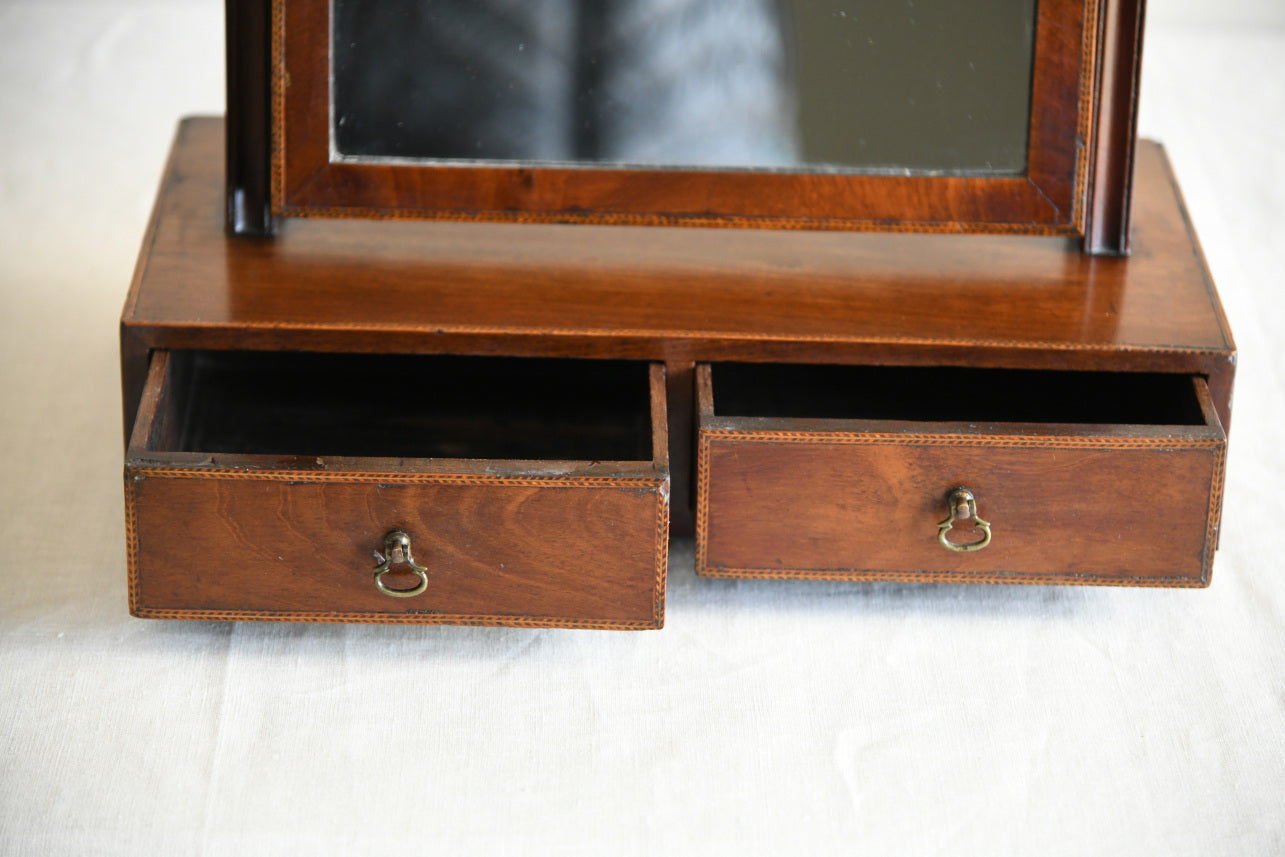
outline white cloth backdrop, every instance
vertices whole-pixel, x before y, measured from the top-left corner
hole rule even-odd
[[[222,11],[218,2],[7,2],[0,16],[0,854],[411,854],[461,851],[575,854],[768,853],[1269,855],[1285,853],[1285,444],[1285,360],[1285,30],[1153,28],[1147,44],[1142,129],[1167,142],[1241,349],[1221,551],[1209,591],[1177,591],[696,581],[689,540],[674,545],[666,630],[654,633],[151,622],[126,615],[116,322],[175,120],[183,112],[222,112]]]

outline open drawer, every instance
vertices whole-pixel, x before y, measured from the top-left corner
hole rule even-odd
[[[1227,442],[1203,378],[1178,375],[931,368],[722,364],[698,366],[697,574],[727,577],[1188,586],[1208,585],[1217,536]]]
[[[642,363],[475,357],[199,351],[155,352],[127,452],[125,483],[131,613],[154,618],[432,623],[644,629],[662,626],[668,537],[669,488],[664,367]]]

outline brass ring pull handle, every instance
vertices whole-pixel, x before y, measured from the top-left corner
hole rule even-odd
[[[384,537],[384,555],[375,554],[381,561],[374,571],[374,582],[379,591],[389,596],[402,598],[415,596],[424,592],[428,584],[427,568],[415,562],[411,554],[411,537],[403,530],[393,530]],[[405,564],[419,577],[418,585],[410,589],[396,589],[388,587],[381,578],[397,564]]]
[[[976,551],[985,548],[991,541],[992,535],[989,522],[978,517],[975,498],[972,491],[965,487],[958,487],[951,491],[947,499],[950,514],[948,518],[938,524],[938,542],[948,550],[959,552]],[[955,521],[971,521],[971,525],[982,532],[982,538],[976,542],[961,544],[951,542],[947,537]]]

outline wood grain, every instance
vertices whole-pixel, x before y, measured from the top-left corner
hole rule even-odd
[[[271,0],[226,0],[226,95],[228,107],[226,129],[226,228],[231,234],[267,236],[276,228],[271,208],[272,45],[270,34]]]
[[[1202,379],[1196,379],[1204,426],[1149,426],[916,423],[881,420],[797,420],[719,417],[709,366],[698,368],[701,430],[698,449],[697,573],[708,576],[1194,586],[1208,585],[1217,538],[1226,442]],[[978,514],[992,524],[993,541],[984,550],[968,553],[949,552],[937,542],[937,524],[947,517],[946,496],[955,486],[968,486],[977,497]],[[980,534],[964,532],[955,541],[975,540]]]
[[[660,361],[676,368],[710,360],[994,367],[1179,373],[1206,376],[1223,425],[1229,429],[1236,347],[1162,149],[1149,143],[1138,148],[1133,255],[1126,258],[1085,256],[1068,240],[1023,237],[791,232],[476,223],[298,220],[287,222],[272,242],[229,237],[223,230],[223,122],[193,118],[180,127],[120,323],[125,436],[131,431],[151,352],[161,349],[236,349],[562,356]],[[692,435],[670,416],[678,528],[686,529],[692,456],[680,446]],[[676,395],[683,383],[676,373],[669,384]]]
[[[398,474],[372,474],[370,479],[320,479],[305,473],[282,471],[167,470],[133,466],[126,474],[132,517],[131,609],[137,616],[176,615],[185,611],[236,612],[246,618],[330,619],[329,614],[356,614],[421,622],[655,628],[663,625],[665,530],[657,524],[665,498],[661,477],[513,479],[424,475],[411,481]],[[415,558],[429,568],[430,590],[412,599],[384,596],[373,586],[374,551],[382,550],[384,534],[396,528],[412,535]]]
[[[1231,377],[1234,346],[1163,154],[1154,144],[1140,147],[1135,198],[1135,250],[1130,258],[1087,257],[1066,240],[1001,236],[948,236],[414,222],[291,220],[272,242],[230,239],[222,230],[222,125],[216,120],[192,120],[183,126],[121,324],[127,412],[131,417],[152,348],[237,348],[609,357],[674,362],[709,360],[967,365],[1175,372]],[[1224,421],[1229,418],[1229,382],[1213,384]]]
[[[1137,159],[1134,253],[1128,258],[1088,257],[1067,240],[1000,236],[946,236],[415,222],[291,220],[272,242],[226,236],[222,216],[222,121],[200,118],[182,123],[121,319],[121,350],[125,432],[132,431],[152,352],[170,349],[207,349],[557,356],[662,361],[674,371],[667,383],[676,406],[669,416],[677,527],[684,529],[692,481],[692,421],[684,416],[694,362],[715,361],[974,367],[1166,373],[1205,377],[1222,426],[1228,427],[1236,357],[1231,334],[1163,150],[1151,143],[1140,146]]]
[[[1087,214],[1084,246],[1085,252],[1099,254],[1126,254],[1130,247],[1131,198],[1135,156],[1139,82],[1141,65],[1145,0],[1105,0],[1103,13],[1098,23],[1101,32],[1096,90],[1097,102],[1091,161],[1091,175],[1087,190],[1091,201]]]
[[[333,460],[175,451],[174,385],[184,380],[169,371],[177,363],[159,351],[141,398],[140,415],[126,460],[125,483],[131,611],[142,617],[471,624],[639,629],[662,627],[668,544],[669,473],[664,369],[655,365],[649,379],[655,460],[639,462],[546,462],[344,459]],[[430,589],[412,598],[392,598],[374,588],[373,573],[385,534],[396,528],[411,533],[415,558],[429,567]],[[388,585],[408,589],[394,577]]]

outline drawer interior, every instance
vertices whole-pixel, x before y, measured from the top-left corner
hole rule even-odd
[[[795,419],[836,419],[1204,426],[1207,419],[1190,376],[1156,373],[1077,372],[933,367],[907,367],[725,363],[710,366],[713,416]]]
[[[653,456],[652,421],[648,364],[642,362],[413,355],[224,351],[176,351],[168,353],[163,387],[145,449],[180,452],[371,457],[649,461]]]

